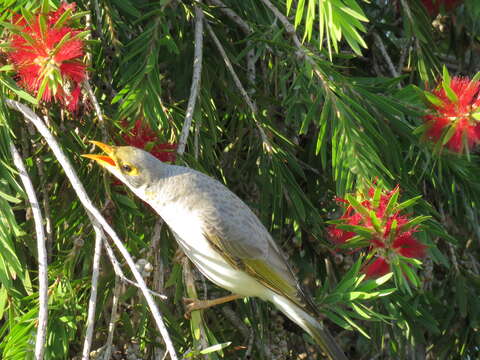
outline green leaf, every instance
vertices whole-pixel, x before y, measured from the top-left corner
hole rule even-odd
[[[397,212],[405,209],[414,205],[418,200],[422,198],[422,195],[419,195],[415,197],[405,201],[401,203],[396,205],[394,209],[394,212]]]
[[[49,5],[50,0],[41,0],[41,7],[40,12],[43,14],[48,14],[50,11],[50,3]]]
[[[360,203],[356,198],[356,197],[350,194],[346,194],[345,197],[345,198],[349,203],[357,212],[366,217],[369,217],[370,215],[369,210]]]
[[[225,343],[216,344],[202,350],[199,353],[203,355],[206,354],[219,351],[231,345],[232,342],[223,342]]]
[[[370,229],[366,227],[357,225],[343,224],[339,224],[335,226],[342,230],[354,232],[357,234],[362,236],[366,238],[366,239],[370,239],[375,232],[375,230],[374,229]]]
[[[429,102],[436,106],[440,106],[439,107],[443,105],[443,101],[438,97],[432,93],[427,91],[422,92]]]
[[[53,28],[56,29],[60,29],[70,18],[72,14],[72,12],[71,8],[68,8],[58,19],[54,25]]]
[[[385,213],[384,211],[385,216],[390,216],[393,212],[397,205],[397,202],[399,195],[400,190],[398,186],[394,191],[390,198],[388,203],[385,209]]]
[[[0,76],[0,83],[2,84],[12,91],[19,97],[24,100],[32,104],[38,104],[38,101],[28,93],[25,91],[19,88],[17,84],[12,80],[9,78],[5,78],[7,77]]]
[[[0,190],[0,197],[1,197],[10,202],[13,203],[17,204],[22,202],[23,201],[6,193]]]
[[[408,229],[412,228],[420,224],[425,221],[426,221],[432,218],[431,216],[421,215],[422,216],[418,216],[408,221],[408,223],[407,223],[402,226],[402,230],[404,231]]]
[[[442,74],[443,82],[446,86],[450,87],[451,81],[450,75],[446,66],[444,65],[443,64],[442,70]]]

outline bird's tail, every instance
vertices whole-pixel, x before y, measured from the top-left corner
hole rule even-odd
[[[315,341],[328,356],[331,360],[347,360],[347,358],[333,337],[321,322],[294,303],[282,296],[274,294],[271,300],[278,309],[282,311],[285,315],[297,324],[314,338]]]

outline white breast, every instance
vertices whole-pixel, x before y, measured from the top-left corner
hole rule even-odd
[[[189,258],[207,278],[219,286],[232,292],[233,293],[245,296],[255,296],[266,299],[266,296],[270,296],[270,291],[249,275],[242,271],[234,268],[215,251],[204,236],[202,223],[196,211],[186,208],[182,203],[174,202],[155,207],[155,209],[174,233],[179,244]]]

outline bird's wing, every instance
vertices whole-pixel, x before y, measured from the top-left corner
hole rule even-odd
[[[221,256],[236,268],[245,272],[276,293],[286,297],[301,307],[309,307],[307,298],[301,289],[292,271],[285,258],[271,236],[253,212],[238,198],[231,192],[224,194],[222,199],[214,202],[216,207],[204,207],[202,212],[205,224],[204,233],[205,237]]]
[[[238,245],[232,248],[231,238],[227,241],[222,237],[217,234],[205,233],[204,235],[217,252],[234,267],[247,273],[268,288],[276,293],[286,297],[295,303],[304,307],[304,303],[296,281],[290,273],[287,266],[283,264],[272,264],[278,259],[271,259],[270,257],[254,258],[250,256],[246,257],[240,257],[235,249],[239,249]],[[246,249],[243,246],[241,253]]]

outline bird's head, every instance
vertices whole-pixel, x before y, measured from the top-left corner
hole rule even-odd
[[[101,148],[107,155],[95,154],[86,154],[82,156],[95,160],[99,164],[106,169],[135,192],[150,185],[161,176],[161,169],[164,164],[149,153],[136,147],[126,146],[112,146],[96,141],[90,141],[94,144]]]

